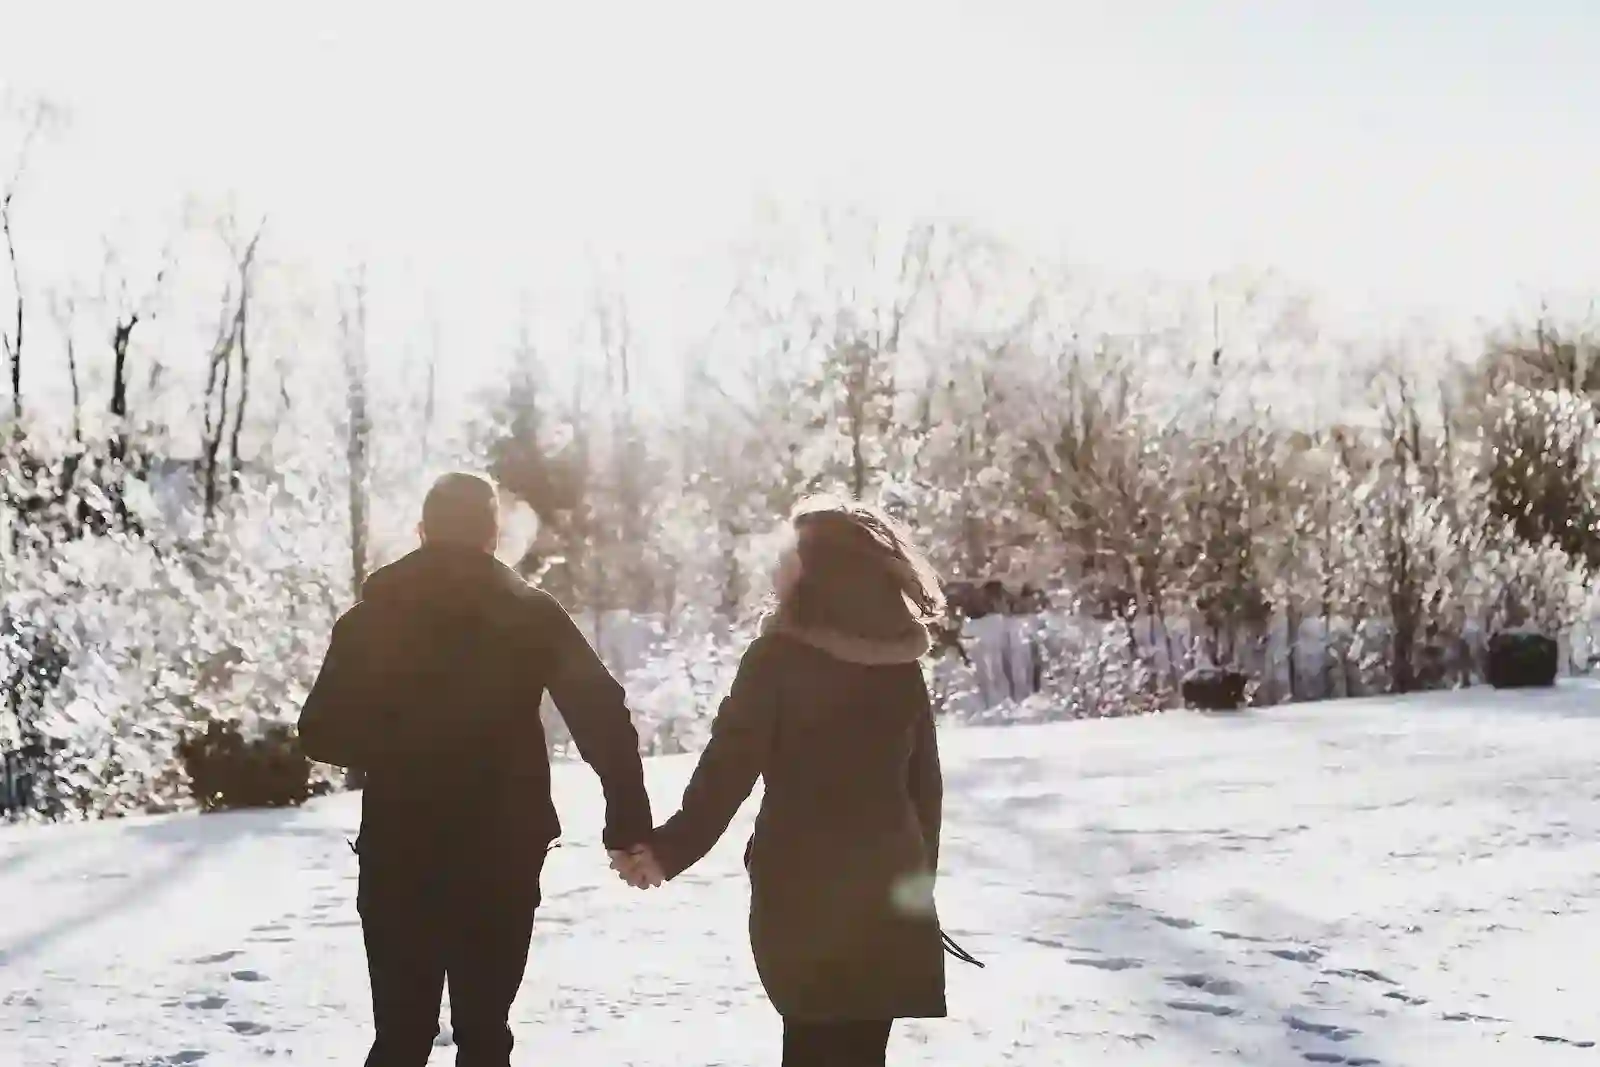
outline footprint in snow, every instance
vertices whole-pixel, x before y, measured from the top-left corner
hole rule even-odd
[[[217,995],[210,995],[191,1001],[187,1005],[191,1010],[212,1011],[217,1010],[223,1007],[230,1001],[228,997]]]
[[[1183,974],[1170,976],[1166,979],[1168,983],[1218,996],[1237,996],[1241,991],[1239,984],[1231,980],[1202,974]]]
[[[579,897],[585,897],[601,891],[602,885],[580,885],[555,894],[552,899],[569,899]]]
[[[259,972],[254,970],[247,969],[232,972],[231,977],[235,980],[243,982],[265,982],[267,979]]]
[[[1167,1002],[1167,1007],[1174,1010],[1210,1015],[1218,1017],[1231,1017],[1241,1015],[1240,1009],[1230,1005],[1220,1005],[1188,1000],[1175,1000]]]
[[[1454,1012],[1441,1015],[1442,1021],[1453,1022],[1505,1023],[1506,1020],[1494,1017],[1484,1016],[1466,1012]]]
[[[1291,962],[1302,963],[1315,963],[1323,957],[1323,951],[1309,947],[1296,949],[1277,949],[1269,950],[1269,955]]]
[[[1144,965],[1142,960],[1120,957],[1098,958],[1081,957],[1068,960],[1071,965],[1086,967],[1108,971],[1120,971],[1139,968]]]
[[[229,1021],[227,1024],[230,1029],[243,1036],[258,1036],[269,1032],[271,1028],[267,1025],[249,1021]]]
[[[284,923],[278,922],[259,925],[251,928],[251,933],[274,933],[287,931],[290,928]]]
[[[1027,889],[1018,891],[1019,895],[1055,901],[1072,902],[1076,899],[1072,894],[1062,892]]]
[[[1155,912],[1152,917],[1158,923],[1171,928],[1183,930],[1196,929],[1200,924],[1190,919],[1169,916]]]
[[[1216,931],[1216,935],[1223,940],[1228,941],[1261,944],[1266,943],[1268,939],[1252,935],[1242,934],[1230,931]]]
[[[194,962],[198,964],[207,965],[222,963],[227,962],[241,955],[241,952],[237,950],[229,950],[198,958]]]
[[[1065,950],[1076,952],[1094,952],[1093,948],[1070,943],[1059,939],[1033,935],[1024,935],[1021,940],[1030,944],[1046,948]]]
[[[1534,1035],[1535,1040],[1546,1043],[1567,1045],[1572,1047],[1588,1049],[1596,1047],[1596,1042],[1589,1040],[1576,1040],[1550,1035]]]
[[[1313,1034],[1337,1042],[1342,1042],[1358,1036],[1358,1032],[1329,1024],[1314,1023],[1292,1015],[1285,1018],[1285,1023],[1294,1031]]]
[[[359,920],[336,920],[330,921],[312,922],[310,925],[315,928],[324,929],[338,929],[359,927],[361,925]]]
[[[1399,983],[1377,971],[1363,968],[1352,968],[1348,969],[1328,969],[1323,972],[1331,976],[1356,979],[1393,986],[1399,985]]]
[[[1411,1006],[1422,1006],[1430,1003],[1426,997],[1414,996],[1398,991],[1391,991],[1384,994],[1385,998],[1398,1001]]]
[[[1303,1052],[1303,1058],[1307,1061],[1313,1063],[1344,1065],[1344,1067],[1379,1067],[1380,1063],[1377,1059],[1365,1057],[1347,1057],[1339,1053],[1322,1051]]]
[[[246,938],[246,942],[254,944],[282,944],[293,943],[295,939],[289,936],[259,936],[255,937]]]

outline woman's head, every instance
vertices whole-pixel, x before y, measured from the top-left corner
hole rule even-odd
[[[900,526],[880,510],[869,505],[815,497],[802,503],[792,516],[793,541],[779,563],[775,584],[782,614],[797,625],[869,638],[886,638],[904,634],[909,628],[937,619],[944,611],[944,599],[937,575]]]

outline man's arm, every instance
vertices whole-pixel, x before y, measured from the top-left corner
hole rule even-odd
[[[314,761],[347,768],[361,768],[366,761],[360,728],[370,694],[363,692],[366,684],[362,649],[363,609],[359,602],[336,622],[322,666],[301,710],[297,729],[302,752]]]
[[[539,590],[531,593],[546,654],[545,683],[580,753],[600,778],[607,806],[603,841],[606,849],[624,849],[649,842],[653,826],[650,802],[644,783],[638,736],[625,700],[625,690],[610,673],[564,608],[553,598]]]

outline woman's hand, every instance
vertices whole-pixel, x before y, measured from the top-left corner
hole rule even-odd
[[[649,846],[639,845],[623,850],[609,850],[611,869],[617,872],[620,878],[634,888],[643,890],[658,887],[667,881],[660,863]]]

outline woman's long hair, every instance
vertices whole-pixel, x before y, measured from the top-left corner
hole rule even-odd
[[[882,511],[869,505],[826,498],[812,498],[802,502],[791,517],[801,572],[795,587],[780,601],[779,612],[786,620],[798,626],[872,639],[900,637],[943,616],[945,602],[940,582],[929,562],[912,544],[907,531]]]

